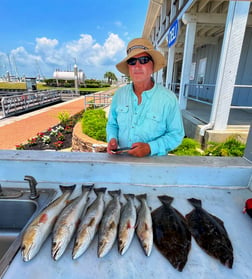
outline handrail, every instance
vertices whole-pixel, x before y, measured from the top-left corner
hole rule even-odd
[[[13,115],[15,115],[21,113],[40,107],[53,103],[62,101],[61,92],[62,91],[56,90],[51,90],[49,91],[39,91],[31,93],[26,93],[21,95],[7,96],[2,97],[1,102],[2,107],[3,117],[7,117]]]
[[[200,95],[200,91],[203,89],[215,88],[215,84],[195,84],[189,83],[191,84],[185,84],[185,86],[183,94],[184,97],[190,100],[192,100],[196,102],[203,103],[208,105],[212,105],[212,99],[206,98],[204,99],[202,95]],[[234,105],[229,107],[232,109],[252,109],[252,106],[244,106]],[[238,84],[234,85],[234,88],[252,88],[252,85],[236,85]],[[189,89],[193,87],[196,88],[194,94],[195,95],[190,94]]]
[[[84,96],[84,109],[85,109],[91,106],[95,108],[99,107],[103,107],[108,106],[111,104],[112,96],[112,94],[105,92],[95,92],[97,93],[89,94]]]

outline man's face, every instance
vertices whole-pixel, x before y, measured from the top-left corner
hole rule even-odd
[[[141,64],[138,60],[135,65],[128,65],[129,69],[129,73],[131,78],[133,82],[142,82],[146,80],[150,81],[149,80],[151,75],[152,75],[154,66],[153,61],[150,60],[148,63],[144,64]],[[144,53],[139,54],[134,56],[133,58],[137,58],[145,56],[149,56],[150,58],[150,55],[144,52]]]

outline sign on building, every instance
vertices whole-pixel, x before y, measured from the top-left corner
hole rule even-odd
[[[169,49],[172,45],[174,45],[177,39],[178,35],[178,20],[176,19],[172,24],[168,30],[168,45]]]

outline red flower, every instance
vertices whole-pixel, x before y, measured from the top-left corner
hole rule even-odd
[[[58,149],[61,147],[62,147],[63,143],[63,141],[59,141],[61,140],[54,142],[53,144],[57,150]]]

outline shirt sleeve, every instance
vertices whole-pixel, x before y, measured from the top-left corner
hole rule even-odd
[[[109,113],[108,120],[106,127],[106,132],[107,142],[108,142],[113,138],[117,139],[118,141],[118,131],[119,129],[117,121],[116,105],[117,103],[117,94],[115,93],[112,99],[112,101],[110,107]]]
[[[176,96],[174,95],[172,106],[170,106],[169,111],[165,110],[164,111],[163,120],[166,121],[166,126],[167,128],[165,133],[160,137],[149,142],[151,153],[150,155],[167,155],[168,152],[174,149],[181,144],[185,134],[184,135],[184,130],[182,118],[180,110]]]

